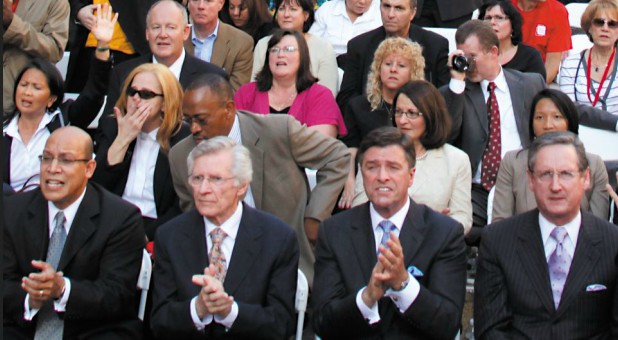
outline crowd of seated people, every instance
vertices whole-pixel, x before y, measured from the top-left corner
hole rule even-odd
[[[618,35],[618,4],[613,0],[591,0],[582,16],[581,27],[593,46],[567,57],[571,36],[564,26],[566,10],[558,0],[330,0],[318,7],[315,0],[144,0],[127,7],[112,0],[74,0],[65,19],[80,21],[69,80],[49,60],[30,53],[15,77],[10,110],[4,113],[1,151],[5,230],[4,323],[6,336],[33,338],[194,338],[287,339],[295,332],[294,302],[297,268],[307,276],[314,305],[306,326],[324,339],[389,337],[454,339],[461,325],[466,283],[466,254],[474,245],[480,248],[475,311],[478,339],[490,339],[525,334],[532,338],[591,336],[618,338],[618,275],[614,261],[618,256],[618,206],[616,161],[595,155],[578,136],[581,124],[617,135],[606,146],[618,149],[618,113],[613,93]],[[38,29],[28,23],[29,0],[4,0],[5,60],[18,48],[28,53],[28,36]],[[144,321],[137,320],[138,268],[145,247],[155,264]],[[430,25],[455,30],[455,48],[449,51],[447,39],[426,28]],[[534,287],[537,297],[517,296],[527,286]],[[29,27],[17,44],[15,27]],[[524,285],[512,270],[531,274]],[[555,322],[549,322],[536,304],[542,304]],[[31,36],[32,46],[40,46],[41,36]],[[587,310],[585,316],[575,310],[577,303]],[[133,26],[146,28],[137,38]],[[520,243],[504,238],[518,235]]]

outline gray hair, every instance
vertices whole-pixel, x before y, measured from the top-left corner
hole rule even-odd
[[[189,19],[186,8],[181,4],[173,0],[159,0],[152,4],[149,9],[147,13],[146,20],[146,25],[148,26],[150,19],[151,15],[151,11],[160,4],[166,2],[170,2],[174,4],[180,11],[182,15],[183,19],[183,23],[184,25],[188,25],[189,23]]]
[[[536,159],[538,152],[544,147],[555,145],[570,145],[575,148],[578,159],[578,169],[580,172],[586,170],[589,166],[588,160],[586,156],[586,152],[583,144],[574,133],[566,131],[567,132],[548,132],[538,137],[534,140],[529,148],[528,157],[528,171],[533,172],[535,167]]]
[[[251,182],[253,172],[251,159],[249,151],[246,147],[225,136],[219,136],[204,140],[197,145],[190,153],[187,159],[188,175],[191,177],[195,160],[202,156],[211,155],[226,151],[231,153],[233,159],[232,164],[232,176],[236,179],[237,185],[245,184]]]

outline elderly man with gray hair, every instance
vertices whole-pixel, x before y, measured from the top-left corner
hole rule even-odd
[[[284,339],[293,333],[294,302],[299,252],[295,231],[275,216],[254,209],[242,202],[252,179],[252,164],[248,149],[227,137],[219,136],[202,141],[188,155],[188,181],[193,190],[195,208],[175,218],[159,228],[155,248],[157,263],[154,270],[154,299],[151,325],[158,338],[179,337],[184,339],[203,338],[205,333],[210,338],[218,338],[224,335],[238,339],[261,338]]]

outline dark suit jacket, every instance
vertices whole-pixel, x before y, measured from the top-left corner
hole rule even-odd
[[[103,61],[93,58],[87,82],[83,90],[75,100],[70,99],[63,102],[59,105],[60,114],[46,126],[50,133],[61,127],[69,124],[86,130],[89,125],[97,116],[102,106],[106,92],[106,88],[111,67],[111,61]],[[3,142],[0,148],[0,158],[3,169],[3,181],[10,184],[10,157],[12,137],[3,134]]]
[[[118,21],[128,40],[137,54],[144,55],[149,53],[149,48],[145,37],[146,23],[145,21],[147,12],[150,6],[155,1],[149,0],[133,0],[129,1],[117,0],[109,0],[114,12],[119,13]],[[74,45],[70,46],[71,53],[67,69],[66,82],[69,83],[73,77],[84,77],[77,68],[77,60],[83,57],[81,53],[85,47],[88,35],[90,32],[84,25],[75,25],[75,38],[71,40]],[[91,0],[70,0],[71,11],[70,20],[77,20],[77,14],[80,9],[94,2]]]
[[[471,14],[474,10],[479,8],[482,3],[482,0],[434,0],[437,6],[440,16],[443,21],[448,20],[459,18],[467,14]],[[420,17],[423,7],[425,0],[417,0],[417,8],[416,17]]]
[[[116,102],[119,97],[122,90],[122,84],[131,71],[138,66],[145,63],[151,63],[153,59],[152,54],[147,54],[131,60],[121,63],[113,69],[109,79],[108,94],[104,114],[113,114],[113,108],[116,104]],[[199,75],[207,73],[213,73],[218,74],[228,80],[227,73],[219,67],[210,63],[201,60],[185,52],[185,59],[181,69],[179,81],[184,90]]]
[[[349,100],[357,95],[366,95],[366,88],[367,80],[371,64],[373,60],[375,52],[382,41],[386,39],[386,33],[383,26],[382,26],[351,39],[348,43],[347,48],[346,63],[345,70],[337,100],[341,110],[343,113]],[[425,60],[425,79],[431,82],[437,87],[447,84],[449,80],[449,73],[447,66],[449,48],[447,39],[433,32],[424,29],[411,23],[409,34],[410,40],[419,43],[423,48],[423,56]]]
[[[618,230],[616,226],[582,211],[582,221],[574,255],[559,307],[555,310],[549,275],[538,222],[539,213],[536,209],[488,226],[484,229],[477,267],[474,314],[476,339],[485,339],[618,339],[618,333],[618,238]],[[586,288],[593,284],[603,284],[606,290],[588,292]]]
[[[97,166],[92,180],[119,196],[123,195],[129,174],[134,149],[136,144],[136,139],[131,143],[122,162],[111,167],[107,161],[108,151],[117,135],[118,129],[116,120],[114,116],[104,116],[100,123],[97,143],[98,147],[96,159]],[[181,213],[177,195],[174,189],[167,154],[160,150],[156,161],[153,182],[157,219],[152,223],[148,223],[144,226],[146,234],[149,240],[154,240],[156,228]],[[170,147],[190,135],[189,125],[182,124],[179,131],[169,139]]]
[[[141,219],[138,209],[95,184],[89,184],[71,227],[59,263],[58,270],[71,280],[71,289],[65,312],[60,315],[64,320],[64,338],[103,338],[130,339],[141,338],[141,325],[138,319],[134,302],[138,274],[140,270],[144,239]],[[49,241],[48,226],[48,206],[39,188],[26,193],[13,195],[5,200],[5,210],[11,214],[5,214],[3,280],[3,317],[5,338],[33,337],[38,316],[31,321],[23,320],[26,293],[20,286],[21,278],[32,272],[31,259],[45,260]]]
[[[473,175],[475,174],[489,139],[488,130],[489,128],[487,106],[480,84],[466,80],[466,86],[464,92],[460,94],[456,94],[451,91],[448,85],[442,86],[440,90],[446,101],[448,109],[453,121],[449,143],[453,144],[467,153],[470,159]],[[529,147],[530,141],[529,120],[533,97],[546,86],[544,78],[539,73],[523,73],[515,70],[503,68],[510,94],[518,132],[523,148]],[[618,117],[604,111],[584,105],[577,105],[580,123],[591,127],[615,131]]]
[[[192,275],[201,274],[209,264],[204,221],[202,216],[194,209],[179,216],[161,227],[157,233],[155,248],[156,265],[154,269],[154,297],[151,324],[157,338],[182,339],[285,339],[294,331],[294,304],[299,252],[295,235],[291,228],[274,216],[243,205],[243,212],[223,287],[238,305],[238,316],[227,333],[224,326],[213,322],[201,333],[197,331],[190,314],[190,300],[199,294],[200,287],[191,282]]]
[[[335,215],[321,224],[316,252],[315,277],[313,293],[314,303],[314,327],[318,335],[324,339],[453,339],[459,329],[464,301],[466,274],[466,260],[462,226],[451,218],[412,201],[399,237],[404,251],[405,267],[416,266],[424,275],[418,278],[420,285],[419,296],[402,315],[389,298],[383,298],[379,303],[380,322],[370,326],[364,319],[355,302],[357,292],[368,284],[373,268],[377,261],[374,238],[368,203]]]
[[[239,29],[220,21],[217,37],[214,43],[211,59],[211,63],[221,67],[226,71],[229,76],[232,87],[236,90],[241,86],[250,82],[253,63],[253,50],[254,42],[251,36]],[[190,36],[184,43],[186,52],[191,55],[195,55],[195,48]]]

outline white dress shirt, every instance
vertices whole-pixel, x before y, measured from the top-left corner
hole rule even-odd
[[[382,22],[380,10],[380,0],[373,0],[368,10],[353,22],[350,18],[346,9],[345,0],[334,0],[323,3],[315,13],[315,21],[309,31],[310,33],[323,38],[330,42],[333,47],[336,56],[347,53],[347,42],[357,36],[381,26]]]
[[[554,238],[550,237],[551,232],[557,227],[562,227],[566,229],[567,235],[563,241],[563,248],[570,256],[573,259],[577,242],[581,224],[581,212],[578,212],[577,216],[573,220],[562,226],[557,226],[549,221],[539,212],[539,223],[546,259],[547,262],[556,248],[557,242]]]
[[[396,227],[395,234],[399,236],[406,216],[410,207],[410,200],[408,199],[406,203],[401,209],[388,219],[383,218],[375,209],[372,202],[370,205],[370,214],[372,226],[374,234],[375,244],[375,250],[377,251],[384,232],[378,225],[384,220],[388,220]],[[405,312],[416,299],[420,291],[420,285],[416,279],[408,273],[409,277],[409,283],[405,288],[400,291],[394,291],[390,289],[386,291],[384,296],[389,297],[397,307],[401,313]],[[362,295],[366,287],[362,287],[358,292],[356,296],[356,304],[364,318],[371,324],[377,323],[381,320],[377,302],[372,306],[367,306],[363,300]]]
[[[180,56],[173,64],[168,67],[169,70],[173,73],[177,80],[179,80],[186,53],[185,52],[184,48],[183,48]],[[159,63],[154,55],[153,56],[153,60],[152,62],[156,64]]]
[[[220,225],[216,225],[206,218],[203,218],[205,226],[205,230],[207,249],[209,254],[212,247],[212,241],[209,233],[219,226],[225,233],[226,237],[222,240],[221,249],[225,256],[226,261],[225,264],[227,269],[231,260],[232,254],[242,215],[243,209],[242,203],[239,202],[235,211],[231,217]],[[206,314],[201,320],[197,313],[196,302],[198,295],[191,300],[190,307],[190,311],[193,322],[198,330],[202,330],[213,321],[222,325],[227,329],[231,328],[238,315],[238,306],[236,302],[233,302],[231,311],[226,318],[222,318],[217,315]]]
[[[16,115],[3,130],[4,134],[12,137],[10,153],[10,185],[16,191],[21,189],[26,184],[38,184],[40,181],[40,161],[38,158],[43,152],[47,140],[51,134],[46,126],[60,113],[57,109],[55,112],[44,114],[35,132],[31,137],[27,144],[24,143],[19,132],[18,121],[20,114]]]
[[[501,159],[509,151],[514,150],[518,150],[523,148],[517,126],[508,84],[505,77],[502,67],[500,73],[493,81],[496,85],[495,93],[498,103],[500,114],[501,150]],[[456,94],[461,94],[465,89],[465,81],[454,79],[452,77],[448,87]],[[489,97],[488,85],[490,81],[486,80],[481,80],[480,85],[486,103]],[[475,174],[473,174],[473,183],[481,183],[482,157]]]
[[[68,241],[69,233],[79,207],[85,195],[86,189],[84,190],[77,200],[63,210],[65,218],[65,222],[64,226]],[[69,278],[63,277],[65,285],[64,291],[58,300],[54,300],[54,309],[58,312],[64,312],[70,295],[71,285]],[[48,201],[48,235],[50,239],[55,228],[54,219],[57,213],[61,210],[56,207],[53,203]],[[30,309],[29,304],[29,295],[27,293],[24,304],[24,320],[32,320],[39,310],[40,309]]]
[[[217,37],[219,26],[219,22],[218,18],[215,28],[212,33],[203,39],[199,39],[195,33],[195,24],[192,25],[191,32],[191,40],[195,48],[195,56],[200,59],[205,61],[210,62],[214,48],[214,44]]]
[[[149,218],[156,219],[157,215],[154,193],[154,176],[156,164],[160,148],[160,146],[156,138],[159,128],[157,128],[148,133],[140,132],[136,139],[136,143],[131,160],[128,176],[122,198],[136,205],[140,210],[142,215]]]

